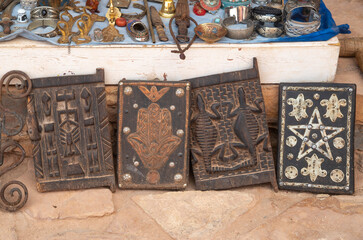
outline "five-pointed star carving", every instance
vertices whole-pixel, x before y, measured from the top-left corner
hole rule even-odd
[[[308,154],[315,150],[319,152],[328,158],[333,161],[334,160],[331,151],[328,141],[344,130],[344,127],[337,127],[327,126],[323,125],[321,118],[320,113],[317,107],[316,107],[313,112],[307,125],[291,125],[287,127],[298,137],[302,140],[302,142],[297,158],[299,160]],[[317,143],[312,142],[310,138],[310,134],[311,130],[320,130],[321,135],[321,139],[316,142]],[[305,129],[304,135],[297,131],[301,129]],[[330,130],[334,132],[327,135],[325,130]],[[317,123],[312,123],[316,117],[317,119]],[[326,152],[322,147],[324,144],[326,148]],[[307,150],[305,150],[305,146],[309,146]]]

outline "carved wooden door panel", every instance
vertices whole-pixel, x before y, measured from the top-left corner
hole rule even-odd
[[[115,182],[108,114],[106,110],[106,95],[104,85],[104,69],[97,69],[97,73],[93,75],[68,76],[32,79],[33,89],[28,98],[28,132],[33,142],[34,165],[38,191],[42,192],[60,190],[78,189],[107,186],[113,191],[115,190]]]
[[[270,144],[263,100],[257,66],[257,62],[254,58],[254,69],[225,73],[192,79],[188,79],[192,85],[191,107],[192,111],[191,134],[191,146],[193,170],[197,189],[205,190],[214,189],[225,189],[247,185],[269,182],[277,189],[275,177],[275,171]]]
[[[183,82],[167,82],[121,81],[119,86],[118,143],[118,182],[120,188],[166,189],[184,189],[187,185],[189,166],[188,146],[189,132],[189,114],[190,88],[189,83]]]
[[[339,193],[352,194],[354,191],[354,149],[353,149],[355,114],[355,96],[356,86],[352,84],[335,84],[321,83],[317,84],[305,83],[299,84],[285,83],[280,86],[279,145],[278,168],[278,180],[280,189],[286,189],[308,191],[324,193]]]

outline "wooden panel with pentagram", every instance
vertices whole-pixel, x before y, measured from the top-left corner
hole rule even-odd
[[[306,83],[284,83],[280,85],[279,133],[278,170],[278,181],[280,189],[300,190],[323,193],[352,194],[354,191],[354,152],[353,148],[354,134],[355,108],[355,97],[356,87],[354,84]]]

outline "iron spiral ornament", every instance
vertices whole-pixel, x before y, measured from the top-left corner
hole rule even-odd
[[[15,70],[7,73],[0,79],[0,155],[0,177],[9,171],[20,165],[23,161],[25,157],[25,149],[17,142],[8,137],[14,136],[20,133],[24,125],[24,122],[21,116],[16,112],[3,105],[2,94],[4,91],[11,99],[18,99],[26,97],[31,91],[32,87],[32,83],[28,75],[21,71]],[[0,208],[7,211],[12,212],[16,211],[23,207],[27,201],[28,197],[28,191],[25,185],[21,181],[12,180],[3,185],[0,190]],[[11,163],[5,163],[5,153],[7,149],[12,150],[17,149],[21,152],[21,156]],[[7,125],[10,120],[12,127],[8,128]],[[2,134],[8,136],[4,139],[2,139]]]

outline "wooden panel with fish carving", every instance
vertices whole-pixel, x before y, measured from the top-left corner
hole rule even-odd
[[[191,107],[192,111],[191,122],[191,148],[193,170],[197,189],[205,190],[214,189],[224,189],[269,182],[277,189],[275,177],[275,173],[265,113],[265,108],[262,95],[256,59],[254,59],[254,68],[245,70],[214,75],[192,79],[188,79],[192,87]]]
[[[121,81],[119,85],[118,131],[117,135],[118,141],[118,180],[120,188],[155,189],[184,189],[187,185],[189,166],[188,144],[189,134],[189,118],[190,84],[186,82],[163,82],[125,81]]]

